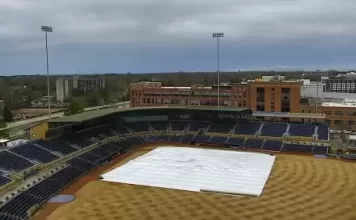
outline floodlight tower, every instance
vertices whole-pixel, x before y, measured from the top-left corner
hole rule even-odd
[[[48,44],[47,33],[49,32],[53,32],[53,31],[52,27],[48,26],[41,26],[41,30],[45,32],[45,36],[46,50],[46,59],[47,77],[47,89],[48,107],[48,115],[50,120],[51,118],[51,109],[50,92],[50,88],[49,73],[49,69],[48,52]]]
[[[212,37],[217,39],[217,71],[218,73],[217,72],[218,82],[218,107],[220,107],[220,51],[219,38],[223,38],[224,37],[224,33],[220,32],[221,33],[214,33],[213,32]]]

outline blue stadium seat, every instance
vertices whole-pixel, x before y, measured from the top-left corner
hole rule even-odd
[[[67,163],[76,168],[84,171],[88,171],[94,168],[96,166],[94,165],[93,164],[86,161],[82,160],[78,158],[74,158],[70,160]]]
[[[200,135],[196,135],[193,139],[192,141],[196,143],[208,143],[208,141],[210,138],[210,136]]]
[[[190,144],[191,140],[193,139],[194,135],[186,134],[183,136],[182,137],[180,141],[182,143],[186,144]]]
[[[259,129],[261,125],[261,123],[259,122],[240,121],[239,121],[237,125],[236,126],[234,134],[251,135],[255,135],[256,133]]]
[[[218,133],[227,134],[232,130],[236,123],[237,122],[215,122],[211,124],[207,132],[212,133]]]
[[[318,139],[321,140],[329,140],[329,127],[326,125],[319,125],[318,128]]]
[[[131,129],[134,132],[140,133],[143,132],[148,132],[149,130],[149,123],[147,122],[140,122],[138,123],[127,123],[127,127]]]
[[[308,137],[312,137],[315,131],[315,126],[311,124],[290,124],[289,132],[289,136],[293,136]]]
[[[248,149],[260,149],[262,147],[263,141],[262,139],[256,139],[250,138],[246,140],[243,146]]]
[[[214,136],[210,138],[209,143],[215,144],[219,144],[222,145],[220,144],[225,144],[225,142],[226,142],[228,138],[226,137],[224,137]]]
[[[262,147],[262,150],[275,151],[281,151],[282,143],[282,141],[278,140],[266,140]]]
[[[77,146],[81,148],[85,148],[93,144],[93,143],[86,138],[74,135],[65,135],[60,138],[60,142],[61,141],[68,144]]]
[[[239,138],[231,137],[226,141],[226,144],[233,146],[243,146],[243,144],[245,140],[243,138]]]
[[[191,124],[189,130],[190,131],[199,131],[201,129],[206,129],[209,125],[211,123],[207,122],[200,122],[194,121],[196,122],[191,122]]]
[[[282,147],[282,152],[287,152],[304,153],[312,153],[313,147],[314,146],[309,145],[293,144],[284,144],[283,149]]]
[[[286,131],[288,124],[284,123],[264,122],[261,132],[261,136],[281,137],[283,136],[283,135]]]
[[[36,146],[31,143],[25,143],[27,144],[20,145],[10,149],[9,151],[10,151],[25,158],[29,159],[32,161],[36,161],[42,163],[48,163],[53,161],[59,159],[59,157],[41,148]]]
[[[9,183],[12,181],[11,179],[5,176],[4,177],[1,173],[0,178],[0,187]]]
[[[50,139],[52,140],[45,140],[47,141],[41,140],[35,141],[34,144],[38,145],[53,152],[57,152],[61,154],[66,155],[70,154],[78,150],[66,144],[55,139]]]
[[[11,153],[5,150],[4,150],[0,152],[0,168],[4,170],[17,172],[22,171],[29,168],[33,166],[34,164],[27,160],[21,157]]]
[[[182,136],[170,136],[170,141],[173,142],[179,142]]]
[[[154,122],[150,122],[150,124],[156,132],[157,131],[167,131],[167,127],[168,123],[164,121],[152,121]]]
[[[172,121],[171,124],[172,131],[184,131],[185,128],[187,124],[186,122],[174,121]]]

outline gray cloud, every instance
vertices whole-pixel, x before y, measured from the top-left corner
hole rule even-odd
[[[13,48],[37,47],[43,45],[43,35],[40,31],[40,25],[52,25],[55,31],[51,35],[51,44],[91,43],[95,44],[112,43],[128,43],[132,42],[143,43],[166,42],[180,44],[187,44],[199,41],[210,40],[211,33],[217,31],[225,32],[227,40],[233,41],[250,40],[257,42],[304,39],[351,37],[356,37],[356,16],[354,12],[356,8],[356,0],[254,0],[248,1],[242,0],[114,0],[0,0],[0,45],[4,48],[11,46]]]

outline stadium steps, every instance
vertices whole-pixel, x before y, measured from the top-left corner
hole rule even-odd
[[[266,139],[263,140],[260,150],[261,148],[262,150],[266,141]]]
[[[155,130],[149,122],[148,121],[149,132],[155,132]]]
[[[168,132],[172,132],[172,127],[171,122],[168,122],[167,129]]]
[[[261,123],[260,127],[255,134],[255,136],[260,136],[261,135],[264,124],[264,123],[265,122]]]
[[[229,134],[227,135],[231,135],[235,133],[235,130],[238,125],[238,122],[236,122],[234,126],[231,130]]]
[[[187,125],[186,125],[184,130],[182,131],[185,132],[189,131],[189,130],[191,126],[191,123],[187,123]]]
[[[292,125],[288,124],[285,132],[283,135],[284,136],[289,136],[289,134],[290,126]]]
[[[315,128],[313,136],[314,139],[318,139],[318,132],[319,126],[315,126]]]
[[[133,134],[135,132],[127,126],[124,127],[128,130],[130,134]]]
[[[200,129],[204,131],[203,133],[205,133],[205,132],[209,131],[210,127],[212,124],[211,122],[205,129]]]
[[[282,142],[280,150],[280,152],[283,152],[284,144],[283,142]]]

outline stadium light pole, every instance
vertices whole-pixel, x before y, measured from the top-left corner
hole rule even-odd
[[[47,87],[48,105],[48,111],[49,119],[51,119],[51,109],[50,92],[50,88],[49,73],[49,69],[48,52],[48,44],[47,33],[49,32],[53,32],[53,31],[52,27],[48,26],[41,26],[41,30],[46,33],[45,34],[46,52],[46,60],[47,78]]]
[[[218,33],[214,33],[213,32],[212,37],[217,39],[217,70],[218,74],[217,72],[218,82],[218,107],[220,107],[220,51],[219,38],[223,38],[224,37],[224,33],[220,33],[222,32]]]

